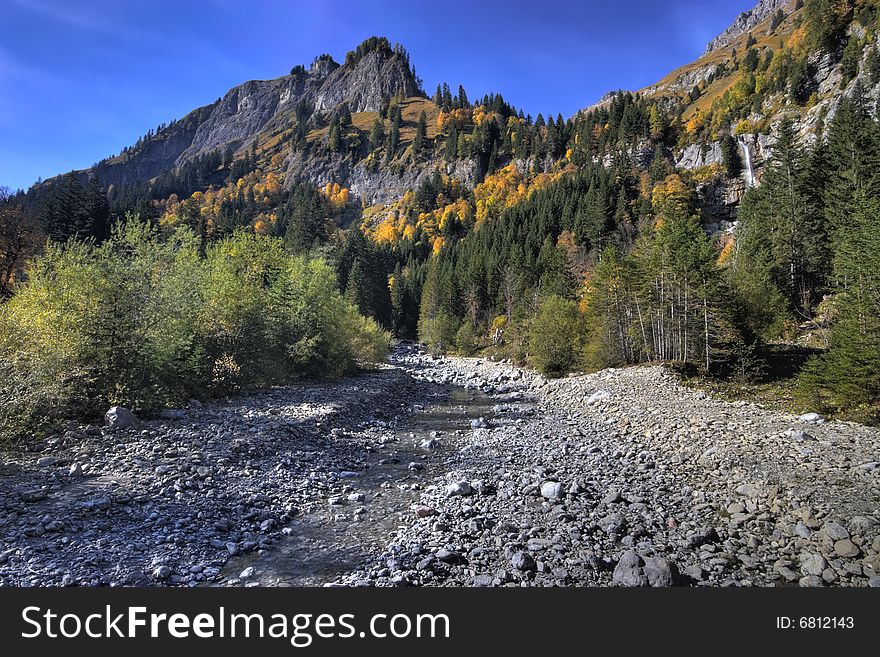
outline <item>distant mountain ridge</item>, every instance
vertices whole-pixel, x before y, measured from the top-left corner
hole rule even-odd
[[[349,53],[342,65],[326,54],[316,58],[309,68],[297,66],[287,75],[271,80],[248,81],[226,92],[223,97],[152,133],[124,152],[76,174],[83,180],[97,176],[107,188],[145,184],[209,156],[239,161],[255,148],[259,158],[276,158],[271,168],[284,174],[285,187],[302,181],[319,187],[332,182],[347,188],[366,205],[391,203],[439,170],[471,187],[486,174],[490,148],[480,162],[470,155],[470,148],[440,147],[447,134],[436,126],[442,112],[448,120],[451,108],[427,97],[404,48],[374,36]],[[773,127],[783,115],[795,117],[802,138],[813,141],[833,115],[841,98],[861,87],[869,103],[880,101],[880,82],[868,73],[873,37],[858,24],[852,10],[843,15],[851,61],[847,66],[840,52],[814,50],[803,53],[805,9],[799,0],[762,0],[751,10],[738,15],[730,26],[710,42],[704,55],[636,93],[652,101],[677,135],[668,145],[672,161],[681,169],[698,169],[722,164],[721,142],[728,133],[747,143],[759,172],[773,144]],[[382,158],[367,144],[372,124],[379,120],[389,130],[387,111],[393,99],[402,108],[399,151]],[[349,142],[340,152],[327,149],[331,116],[353,117]],[[416,157],[407,147],[412,143],[421,113],[426,114],[428,134],[436,146]],[[610,107],[623,92],[612,92],[576,115],[574,121]],[[554,162],[508,154],[505,161],[547,172]],[[636,161],[650,160],[653,145],[635,147]],[[454,120],[472,131],[476,122],[469,114]],[[802,60],[801,69],[795,71],[785,58]],[[853,59],[857,65],[854,74],[844,70]],[[742,193],[736,191],[728,200],[737,203]],[[732,109],[732,96],[742,97]],[[809,2],[817,7],[823,0]]]
[[[345,105],[350,112],[380,112],[393,96],[410,97],[424,94],[404,50],[399,46],[393,47],[383,38],[361,45],[362,52],[353,51],[345,64],[340,65],[328,55],[317,56],[309,69],[295,67],[290,74],[273,80],[248,81],[230,90],[215,103],[197,109],[148,138],[139,146],[119,156],[101,162],[93,169],[106,185],[146,181],[172,167],[178,167],[199,157],[217,151],[228,151],[234,156],[246,151],[260,133],[281,131],[295,120],[297,107],[304,107],[308,113],[332,111]]]

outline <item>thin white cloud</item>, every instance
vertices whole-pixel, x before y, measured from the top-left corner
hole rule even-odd
[[[181,41],[173,38],[166,32],[144,30],[123,22],[119,17],[115,19],[93,5],[80,5],[73,9],[68,7],[51,5],[39,0],[10,0],[17,6],[31,12],[75,28],[87,30],[140,45],[148,45],[151,51],[160,49],[174,53],[181,48]],[[215,65],[238,71],[244,74],[251,74],[249,68],[240,60],[230,56],[222,49],[217,47],[208,40],[197,37],[190,37],[183,43],[192,55],[203,58]],[[233,6],[224,0],[214,0],[214,4],[230,10]]]
[[[140,29],[114,21],[104,11],[98,11],[97,7],[79,4],[74,8],[63,5],[47,4],[38,0],[11,0],[14,4],[24,9],[68,26],[91,31],[125,40],[147,43],[154,43],[162,38],[161,34]]]

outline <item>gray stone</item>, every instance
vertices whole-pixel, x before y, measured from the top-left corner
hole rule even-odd
[[[823,580],[819,577],[814,575],[808,575],[810,576],[805,576],[799,579],[799,586],[807,588],[816,588],[824,586]]]
[[[432,555],[419,560],[416,564],[416,571],[422,571],[431,570],[434,562],[436,558]]]
[[[834,549],[835,554],[844,558],[852,558],[857,557],[860,553],[859,549],[850,539],[844,539],[835,542]]]
[[[684,575],[698,582],[702,582],[705,578],[705,572],[702,567],[698,564],[692,564],[685,568],[683,572]]]
[[[535,560],[531,555],[523,551],[518,551],[510,559],[511,566],[517,570],[525,572],[528,571],[535,571],[537,567]]]
[[[801,571],[804,575],[811,576],[821,576],[827,565],[825,558],[822,555],[813,553],[805,553],[800,556]]]
[[[610,490],[602,500],[602,503],[607,505],[614,504],[624,501],[619,490]]]
[[[59,460],[58,457],[50,456],[40,458],[37,462],[37,466],[42,467],[50,467],[58,464]]]
[[[540,489],[542,497],[551,501],[560,499],[563,494],[563,486],[560,482],[548,481],[542,484]]]
[[[847,539],[851,536],[845,527],[839,523],[835,522],[826,522],[822,527],[822,533],[828,538],[833,541],[837,541]]]
[[[673,566],[665,559],[660,557],[645,557],[643,569],[644,573],[651,587],[669,587],[675,585],[675,578]]]
[[[415,514],[418,518],[426,518],[439,515],[435,509],[424,505],[416,505],[412,508]]]
[[[703,545],[715,543],[719,541],[718,533],[714,527],[704,526],[694,531],[687,539],[687,544],[690,549],[694,549],[703,546]]]
[[[809,539],[813,533],[806,525],[803,521],[798,521],[795,527],[794,531],[796,535],[802,538]]]
[[[439,560],[449,564],[458,564],[463,562],[464,560],[462,556],[456,552],[444,548],[440,548],[435,554],[436,558]]]
[[[471,586],[477,588],[492,587],[495,578],[491,575],[477,575],[472,578],[471,582]]]
[[[604,517],[598,521],[599,526],[606,534],[618,534],[622,533],[626,530],[627,524],[625,517],[621,514],[615,513]]]
[[[168,579],[172,574],[171,570],[168,566],[162,565],[156,568],[153,572],[153,577],[157,580],[163,581]]]
[[[446,486],[446,492],[447,496],[471,496],[474,492],[470,484],[466,481],[460,481],[451,483]]]
[[[628,587],[644,587],[649,585],[649,580],[642,567],[642,559],[632,551],[627,551],[621,557],[613,572],[612,579],[612,583],[617,586]]]
[[[775,571],[784,578],[787,582],[792,583],[799,580],[800,576],[787,566],[776,566]]]
[[[119,406],[113,406],[105,414],[105,424],[112,430],[131,428],[137,426],[139,422],[135,415],[129,409]]]
[[[798,418],[800,422],[815,424],[824,423],[824,418],[820,414],[814,413],[807,413],[802,415]]]
[[[472,488],[479,494],[485,496],[490,495],[494,495],[496,492],[496,487],[492,484],[483,480],[478,480],[471,482]]]
[[[742,484],[736,488],[736,492],[740,495],[749,499],[758,499],[764,496],[764,492],[761,486],[754,484]]]
[[[870,532],[875,528],[877,523],[873,519],[863,516],[854,516],[849,520],[848,525],[849,530],[852,535],[862,536]]]

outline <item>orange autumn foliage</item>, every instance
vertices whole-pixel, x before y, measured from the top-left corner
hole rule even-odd
[[[321,192],[336,209],[344,208],[350,201],[350,193],[348,189],[334,182],[328,182],[321,190]]]

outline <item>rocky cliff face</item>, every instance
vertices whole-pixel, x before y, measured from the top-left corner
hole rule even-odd
[[[286,176],[287,183],[306,182],[315,186],[322,186],[329,182],[339,182],[349,189],[353,197],[362,199],[365,205],[389,204],[397,200],[410,190],[416,189],[438,169],[469,187],[473,187],[477,183],[478,165],[474,160],[460,160],[450,163],[440,160],[430,160],[422,163],[417,167],[395,170],[384,168],[369,167],[365,161],[353,163],[350,158],[337,154],[325,154],[320,156],[298,153],[289,158]]]
[[[349,64],[341,66],[326,55],[317,58],[309,70],[295,70],[289,75],[266,81],[250,81],[230,90],[215,104],[199,109],[147,140],[136,149],[123,156],[107,160],[85,174],[97,173],[106,185],[146,181],[173,167],[181,165],[199,156],[219,150],[236,152],[246,150],[257,136],[267,131],[279,132],[293,123],[295,107],[304,104],[310,114],[314,112],[329,112],[345,104],[351,112],[379,112],[392,96],[412,97],[422,92],[403,54],[386,48],[378,48],[368,52]]]
[[[786,12],[795,6],[794,0],[760,0],[756,7],[739,15],[732,25],[708,44],[707,52],[711,52],[727,46],[741,36],[753,30],[760,24],[780,9]]]
[[[315,93],[313,99],[314,107],[321,111],[328,111],[344,103],[348,105],[351,112],[380,112],[387,99],[397,94],[407,97],[418,95],[420,90],[409,68],[396,56],[389,57],[383,51],[373,51],[365,56],[353,67],[343,66],[330,73]]]
[[[211,115],[217,104],[195,110],[181,120],[174,123],[144,142],[138,147],[122,155],[102,161],[94,169],[84,173],[83,178],[87,178],[91,173],[96,173],[105,185],[116,185],[134,183],[150,179],[175,166],[181,156],[191,145],[199,129]]]

